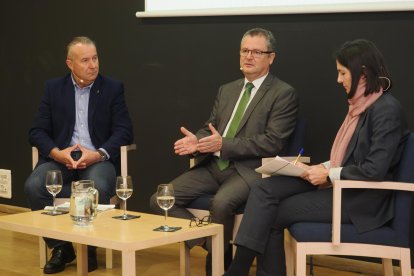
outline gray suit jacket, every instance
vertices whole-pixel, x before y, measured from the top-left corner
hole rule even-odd
[[[391,181],[402,154],[409,132],[406,120],[399,102],[389,93],[384,93],[379,99],[362,114],[359,120],[354,134],[349,144],[343,163],[343,168],[341,172],[341,179],[376,181]],[[394,201],[391,191],[383,190],[369,190],[353,189],[345,190],[343,194],[344,199],[343,203],[348,212],[353,223],[360,233],[380,227],[393,218],[393,212]]]
[[[296,124],[299,103],[298,98],[293,88],[288,84],[270,74],[265,79],[254,97],[247,108],[234,138],[223,138],[223,145],[221,151],[221,158],[232,161],[238,172],[249,185],[256,180],[262,176],[253,170],[261,165],[261,158],[274,156],[282,153],[287,144],[289,137],[293,132]],[[240,79],[224,85],[220,87],[210,117],[203,127],[195,134],[199,139],[211,135],[208,124],[212,123],[219,133],[223,133],[230,118],[244,84],[244,79]],[[206,162],[212,158],[212,154],[200,154],[195,156],[195,167]]]

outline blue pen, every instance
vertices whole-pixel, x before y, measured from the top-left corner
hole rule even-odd
[[[296,159],[295,160],[293,164],[296,165],[296,164],[300,158],[303,153],[304,149],[302,148],[301,148]]]

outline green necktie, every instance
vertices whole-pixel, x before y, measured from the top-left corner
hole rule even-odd
[[[237,130],[245,111],[248,102],[249,102],[251,90],[255,86],[250,82],[246,84],[245,89],[241,98],[238,106],[234,116],[231,122],[227,132],[225,136],[223,137],[229,138],[233,138],[235,135]],[[219,158],[216,162],[218,167],[221,171],[225,169],[229,166],[229,162],[230,161]]]

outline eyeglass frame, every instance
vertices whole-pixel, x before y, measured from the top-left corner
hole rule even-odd
[[[205,216],[201,219],[195,216],[190,219],[190,222],[189,227],[201,227],[207,225],[209,225],[212,221],[211,215],[206,215],[208,216]]]
[[[263,57],[263,54],[270,54],[275,52],[273,51],[263,51],[256,49],[252,49],[252,50],[245,48],[241,48],[239,52],[240,56],[245,57],[247,57],[251,52],[251,55],[255,58],[259,58]]]

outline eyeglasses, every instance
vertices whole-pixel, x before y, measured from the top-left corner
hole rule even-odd
[[[195,227],[195,226],[199,227],[210,224],[211,222],[211,216],[209,215],[210,216],[205,216],[201,219],[200,219],[197,217],[192,217],[190,221],[190,227]]]
[[[275,52],[271,51],[265,51],[257,50],[255,49],[251,50],[244,48],[242,49],[240,49],[240,56],[244,57],[248,56],[249,53],[251,53],[254,58],[260,58],[265,54],[270,54]]]

